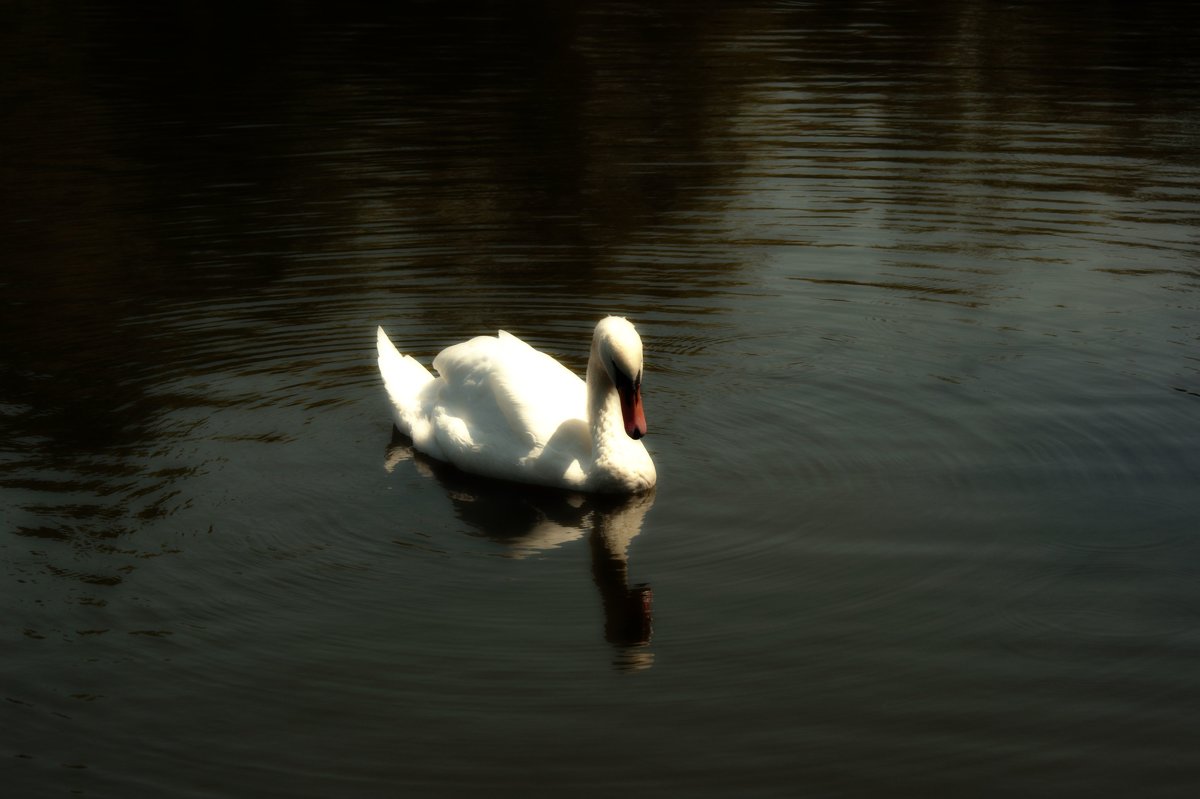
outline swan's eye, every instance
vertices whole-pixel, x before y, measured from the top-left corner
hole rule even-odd
[[[637,387],[640,383],[640,374],[637,382],[631,379],[628,374],[617,365],[615,360],[611,360],[613,379],[614,385],[620,390],[627,392]]]

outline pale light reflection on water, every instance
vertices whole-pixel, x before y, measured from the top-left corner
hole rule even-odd
[[[463,791],[728,795],[931,793],[1182,795],[1200,779],[1196,750],[1200,436],[1200,72],[1194,11],[1184,4],[1133,7],[967,3],[929,8],[886,2],[654,9],[603,3],[519,11],[478,4],[373,12],[292,6],[233,14],[181,7],[132,18],[111,10],[20,8],[4,33],[0,289],[0,549],[4,606],[0,754],[14,796],[79,791],[87,795],[462,795]],[[440,469],[394,440],[372,350],[376,324],[426,362],[446,344],[505,327],[582,372],[591,326],[607,312],[629,315],[647,342],[646,408],[661,485],[650,497],[616,501],[513,489]]]

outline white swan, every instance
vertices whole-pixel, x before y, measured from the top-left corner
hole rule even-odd
[[[436,378],[411,356],[401,355],[380,326],[377,338],[379,368],[392,404],[397,428],[412,439],[415,449],[475,474],[521,482],[593,492],[638,493],[656,485],[656,470],[641,440],[647,431],[640,392],[643,367],[642,342],[632,324],[623,318],[610,316],[596,324],[585,383],[554,359],[502,330],[496,337],[480,336],[443,350],[433,361]]]

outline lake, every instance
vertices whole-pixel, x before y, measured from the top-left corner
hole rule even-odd
[[[137,11],[87,3],[15,4],[0,35],[0,197],[0,598],[0,771],[8,796],[318,797],[423,796],[1191,796],[1200,784],[1200,17],[1190,4],[876,3],[580,4],[182,4]],[[632,499],[586,497],[471,478],[421,456],[396,435],[375,361],[375,327],[427,365],[444,346],[504,328],[583,373],[593,325],[608,313],[629,317],[646,344],[645,407],[659,487]]]

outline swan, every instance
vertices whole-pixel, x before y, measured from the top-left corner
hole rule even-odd
[[[648,432],[640,393],[643,371],[642,342],[633,325],[623,317],[609,316],[595,325],[585,382],[549,355],[542,353],[502,329],[497,336],[480,336],[444,349],[433,361],[436,377],[411,356],[401,354],[380,326],[377,332],[378,365],[391,403],[396,427],[413,441],[414,449],[471,473],[518,482],[587,492],[632,494],[647,491],[656,484],[656,469],[641,439]]]

